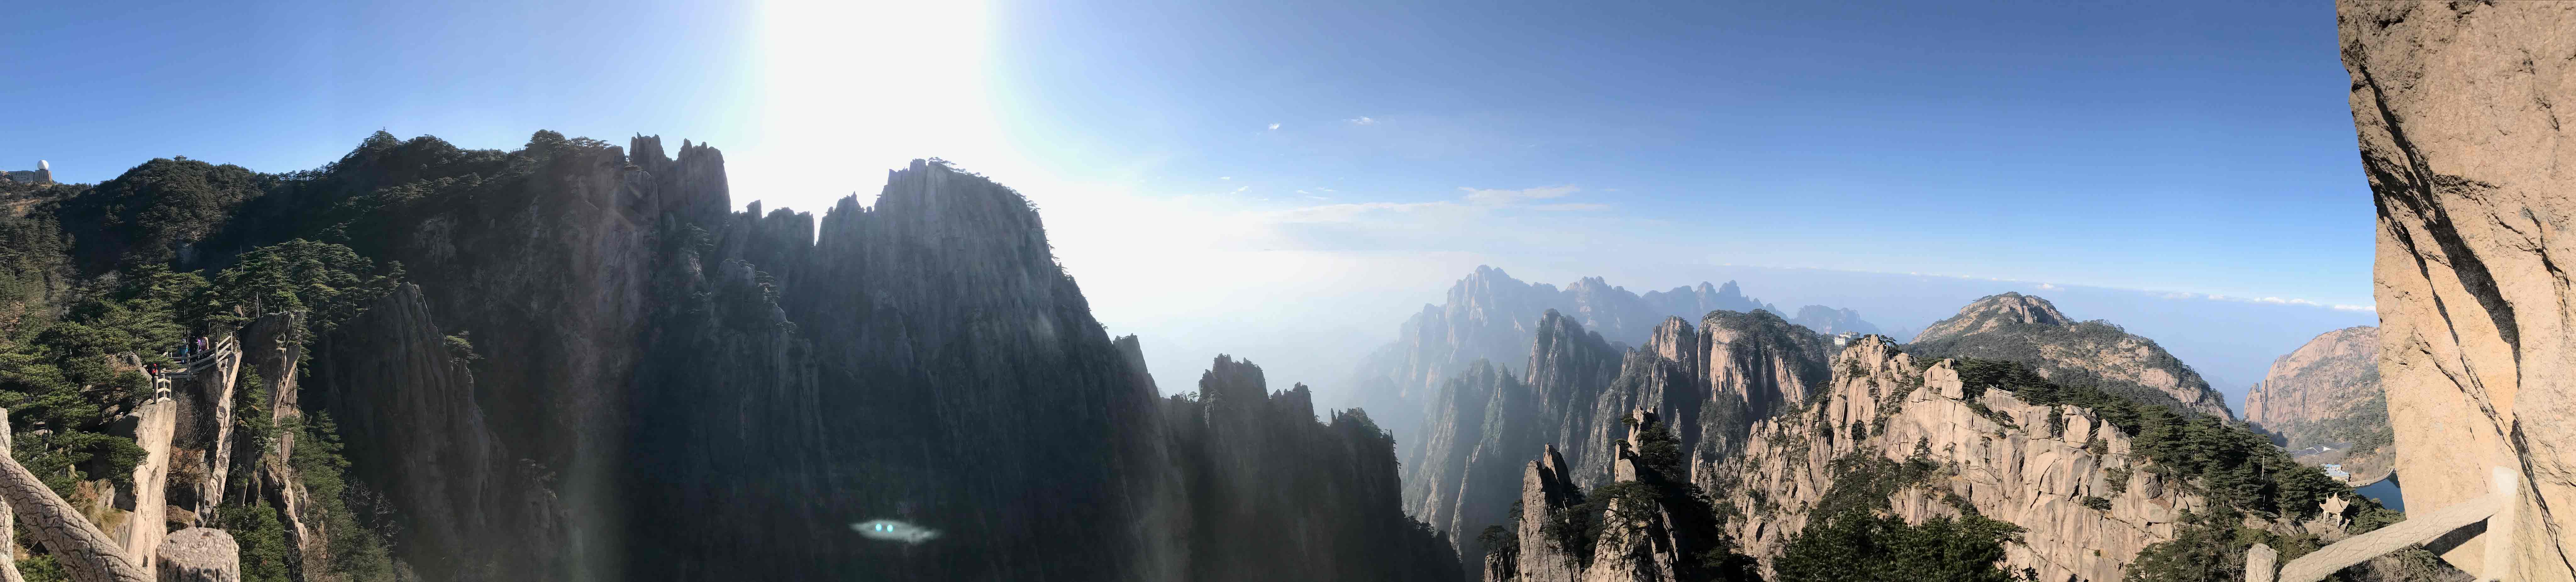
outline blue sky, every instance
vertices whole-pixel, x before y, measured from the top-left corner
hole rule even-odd
[[[514,148],[540,127],[617,141],[636,132],[715,142],[732,164],[736,201],[807,209],[881,185],[883,171],[914,157],[941,156],[1020,188],[1041,204],[1061,254],[1111,326],[1200,359],[1216,352],[1310,362],[1280,379],[1332,382],[1343,351],[1281,348],[1386,341],[1395,322],[1479,263],[1548,283],[1597,274],[1642,290],[1692,283],[1662,275],[1693,266],[1738,265],[1953,275],[2368,307],[2373,215],[2356,157],[2330,6],[2320,3],[1680,3],[1128,2],[640,2],[260,3],[46,3],[16,8],[0,56],[14,74],[0,98],[15,120],[0,127],[0,170],[50,160],[64,180],[100,181],[150,157],[180,155],[280,172],[330,162],[376,128],[479,147]]]

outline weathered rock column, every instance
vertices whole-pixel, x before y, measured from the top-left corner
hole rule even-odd
[[[159,582],[240,582],[239,552],[237,542],[227,533],[217,529],[197,527],[171,533],[158,549],[159,559],[156,566]]]
[[[156,399],[137,410],[137,442],[146,452],[146,458],[132,472],[134,506],[131,519],[117,528],[116,536],[125,552],[140,559],[138,566],[148,569],[152,568],[153,553],[161,544],[167,529],[166,497],[167,473],[171,460],[171,447],[179,405],[164,388]]]

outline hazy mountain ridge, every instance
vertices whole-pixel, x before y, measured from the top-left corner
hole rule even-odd
[[[1682,287],[1639,295],[1595,277],[1581,279],[1561,289],[1545,283],[1523,283],[1497,268],[1481,266],[1452,286],[1442,305],[1427,305],[1400,326],[1397,340],[1370,353],[1354,368],[1350,401],[1354,406],[1383,411],[1386,424],[1402,443],[1420,443],[1416,437],[1440,384],[1475,361],[1516,362],[1524,359],[1536,333],[1539,314],[1553,310],[1614,343],[1634,345],[1667,316],[1695,317],[1716,309],[1747,311],[1765,307],[1761,302],[1744,296],[1735,284]],[[1404,444],[1408,464],[1416,460],[1417,449]]]
[[[1846,308],[1836,308],[1820,305],[1807,305],[1799,309],[1797,314],[1789,319],[1790,322],[1827,335],[1834,335],[1842,333],[1882,334],[1879,327],[1861,319],[1857,311]]]
[[[1551,310],[1615,346],[1635,346],[1647,340],[1657,327],[1675,316],[1691,322],[1717,311],[1782,313],[1778,308],[1745,296],[1734,282],[1718,285],[1706,283],[1637,295],[1597,277],[1582,278],[1564,288],[1515,280],[1502,270],[1484,265],[1452,286],[1443,305],[1427,305],[1399,327],[1399,340],[1372,352],[1354,367],[1349,403],[1380,412],[1381,421],[1398,436],[1408,467],[1419,464],[1425,438],[1418,438],[1429,419],[1440,414],[1433,402],[1442,383],[1478,360],[1509,364],[1525,360],[1542,330],[1539,319]],[[1877,329],[1852,310],[1810,306],[1808,322],[1838,330]]]
[[[1510,503],[1527,494],[1519,484],[1532,451],[1545,449],[1566,468],[1550,476],[1580,490],[1614,485],[1619,443],[1634,435],[1625,420],[1641,409],[1655,415],[1673,439],[1672,480],[1686,483],[1738,450],[1751,423],[1802,406],[1830,377],[1823,355],[1831,344],[1823,336],[1766,311],[1711,311],[1696,328],[1680,318],[1666,318],[1639,348],[1621,349],[1555,311],[1545,312],[1523,374],[1516,379],[1506,370],[1482,361],[1445,385],[1425,432],[1426,454],[1407,469],[1407,509],[1450,532],[1471,571],[1490,547],[1472,534],[1511,517]]]

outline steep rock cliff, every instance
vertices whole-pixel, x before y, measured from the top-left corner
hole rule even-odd
[[[2196,372],[2152,341],[2104,321],[2075,321],[2041,298],[2013,292],[1978,299],[1950,318],[1934,323],[1906,344],[1908,351],[1924,358],[1955,357],[1991,358],[2030,362],[2040,374],[2058,383],[2092,385],[2133,399],[2163,403],[2180,410],[2233,420],[2224,398]]]
[[[1470,571],[1487,549],[1472,534],[1507,518],[1507,507],[1518,491],[1511,483],[1526,452],[1544,444],[1581,442],[1595,434],[1597,415],[1593,409],[1621,363],[1619,350],[1566,315],[1550,310],[1541,315],[1523,374],[1516,378],[1507,368],[1480,361],[1445,385],[1433,409],[1419,461],[1409,466],[1405,481],[1408,512],[1449,533]]]
[[[2350,103],[2365,172],[2378,208],[2376,299],[2381,318],[2379,361],[2408,508],[2436,509],[2488,494],[2491,468],[2500,466],[2519,476],[2507,518],[2442,554],[2445,560],[2482,577],[2539,581],[2576,579],[2576,477],[2576,374],[2576,339],[2567,315],[2576,312],[2570,277],[2558,263],[2576,249],[2566,231],[2576,208],[2567,195],[2576,189],[2575,131],[2557,109],[2576,96],[2576,79],[2564,40],[2576,32],[2576,6],[2552,3],[2473,2],[2407,3],[2342,0],[2337,5],[2343,61],[2351,79]],[[2512,534],[2508,563],[2487,563],[2486,546],[2498,531]]]
[[[369,256],[403,264],[414,284],[316,341],[303,403],[340,419],[354,481],[387,497],[399,516],[403,557],[428,578],[622,580],[637,571],[684,579],[813,576],[1110,579],[1177,576],[1178,553],[1139,518],[1168,491],[1152,393],[1090,316],[1078,289],[1051,259],[1037,215],[1016,192],[928,161],[891,174],[873,209],[846,198],[823,219],[787,211],[730,213],[721,153],[686,142],[669,158],[657,138],[637,137],[627,149],[540,131],[522,151],[461,150],[431,137],[405,141],[379,134],[327,169],[282,177],[261,195],[238,202],[188,248],[206,262],[295,236],[341,241]],[[944,532],[937,543],[914,547],[859,537],[848,524],[879,518],[907,519]]]
[[[1186,580],[1437,580],[1458,578],[1458,560],[1448,541],[1425,524],[1405,517],[1399,508],[1393,441],[1360,410],[1332,411],[1329,422],[1317,422],[1310,389],[1302,385],[1270,392],[1259,366],[1220,355],[1201,379],[1196,399],[1180,396],[1164,399],[1160,410],[1172,429],[1167,437],[1180,481],[1180,506],[1162,514],[1170,523],[1161,525],[1187,540]]]
[[[1545,448],[1568,468],[1555,476],[1578,488],[1597,488],[1617,482],[1618,447],[1634,428],[1624,421],[1640,410],[1655,415],[1673,435],[1680,459],[1673,480],[1680,481],[1735,454],[1752,422],[1801,407],[1832,378],[1825,359],[1831,346],[1822,336],[1767,311],[1715,311],[1704,317],[1698,329],[1679,318],[1666,318],[1639,347],[1623,351],[1557,311],[1543,312],[1524,373],[1517,379],[1500,367],[1481,363],[1445,386],[1433,409],[1421,461],[1407,466],[1407,510],[1450,533],[1471,568],[1490,550],[1474,533],[1510,518],[1508,506],[1520,491],[1527,451]]]
[[[1633,410],[1621,419],[1628,435],[1611,443],[1616,458],[1603,485],[1585,489],[1553,445],[1544,448],[1539,458],[1523,466],[1520,494],[1509,523],[1491,527],[1483,537],[1497,547],[1484,557],[1481,579],[1487,582],[1610,582],[1756,580],[1752,562],[1719,533],[1723,522],[1700,489],[1679,476],[1683,469],[1678,441],[1651,411]]]
[[[339,420],[355,480],[375,486],[402,510],[407,558],[420,570],[491,579],[503,578],[512,572],[564,572],[563,553],[531,553],[518,547],[529,543],[568,546],[570,524],[552,474],[504,441],[475,396],[477,387],[467,365],[448,350],[417,286],[408,286],[383,299],[345,327],[353,332],[332,334],[315,346],[307,405],[327,410]]]
[[[2288,448],[2301,449],[2329,444],[2339,448],[2322,456],[2344,467],[2358,481],[2374,481],[2388,473],[2394,458],[2386,395],[2380,386],[2378,328],[2363,326],[2327,332],[2276,360],[2265,379],[2253,387],[2246,398],[2245,420],[2265,431],[2283,436]]]
[[[2007,546],[2008,571],[2034,570],[2041,580],[2118,580],[2122,569],[2146,545],[2171,539],[2182,510],[2206,508],[2206,501],[2172,486],[2130,452],[2130,439],[2083,407],[2030,405],[1999,389],[1972,396],[1946,361],[1918,369],[1914,358],[1874,335],[1848,346],[1834,361],[1839,372],[1830,390],[1805,412],[1758,422],[1743,456],[1720,466],[1706,483],[1721,500],[1747,515],[1729,530],[1755,557],[1774,558],[1799,531],[1856,503],[1886,502],[1893,513],[1911,521],[1970,512],[2025,527],[2024,543]],[[1929,470],[1909,472],[1894,468],[1918,458]],[[2103,508],[2086,507],[2086,497],[2107,500]]]

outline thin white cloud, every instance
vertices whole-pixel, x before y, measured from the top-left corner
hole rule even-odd
[[[1364,116],[1347,120],[1350,123],[1357,125],[1373,125],[1378,123],[1378,120]]]
[[[1458,188],[1466,193],[1462,199],[1468,203],[1492,206],[1510,205],[1532,200],[1559,198],[1580,191],[1579,188],[1569,185],[1533,188],[1517,190]]]
[[[1276,122],[1268,124],[1267,128],[1270,130],[1277,130],[1281,127],[1281,123],[1274,123]]]
[[[1408,213],[1458,207],[1453,202],[1441,201],[1418,203],[1400,203],[1380,202],[1329,204],[1288,209],[1266,213],[1269,218],[1277,222],[1301,223],[1308,222],[1350,222],[1365,214],[1376,212]]]
[[[2044,290],[2052,290],[2061,289],[2061,287],[2048,283],[2040,283],[2037,288]]]
[[[1249,186],[1243,186],[1231,191],[1235,193],[1240,193],[1248,189]]]
[[[1230,180],[1233,178],[1230,176],[1220,176],[1219,179],[1222,180]]]
[[[1606,204],[1573,202],[1533,204],[1528,201],[1558,199],[1580,190],[1571,185],[1514,190],[1459,188],[1462,193],[1458,199],[1423,202],[1380,202],[1330,203],[1250,213],[1263,222],[1284,223],[1335,223],[1389,225],[1401,224],[1410,229],[1426,224],[1465,225],[1495,220],[1508,220],[1505,211],[1576,212],[1608,210],[1612,207]],[[1310,200],[1331,200],[1315,193],[1335,191],[1319,187],[1294,191]]]
[[[2374,307],[2366,305],[2329,304],[2302,298],[2272,296],[2256,297],[2240,297],[2217,294],[2201,294],[2185,292],[2152,292],[2165,299],[2205,299],[2215,301],[2221,301],[2319,307],[2350,311],[2375,311]]]

